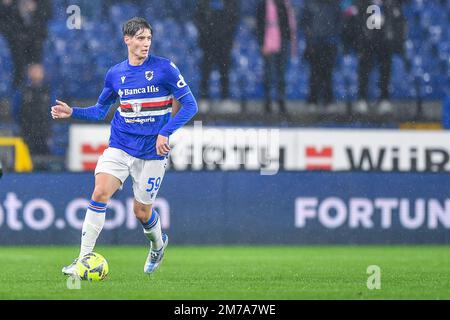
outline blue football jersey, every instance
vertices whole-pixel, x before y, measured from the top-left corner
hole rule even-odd
[[[109,146],[120,149],[135,157],[143,159],[161,159],[165,157],[157,155],[155,146],[158,133],[167,124],[171,117],[173,98],[179,99],[191,92],[179,70],[174,63],[167,59],[153,55],[149,55],[145,62],[138,66],[133,66],[126,60],[112,67],[107,73],[103,90],[97,102],[101,105],[112,105],[120,98],[120,103],[111,122],[111,131]]]

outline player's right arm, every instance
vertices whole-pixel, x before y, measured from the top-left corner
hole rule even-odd
[[[71,108],[67,103],[57,100],[56,101],[56,105],[51,108],[51,114],[54,119],[62,119],[71,117],[76,119],[100,121],[105,119],[109,109],[116,101],[118,97],[117,93],[113,89],[110,78],[111,78],[111,73],[109,70],[105,79],[105,84],[101,94],[96,105],[90,107],[84,108],[76,108],[78,107]]]

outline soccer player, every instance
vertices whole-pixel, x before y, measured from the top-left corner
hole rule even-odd
[[[152,28],[145,19],[135,17],[123,24],[123,37],[128,49],[128,59],[112,67],[106,74],[104,87],[96,105],[86,108],[72,108],[65,103],[57,100],[51,111],[53,119],[71,118],[98,121],[105,118],[111,105],[119,98],[120,104],[111,123],[109,146],[99,159],[95,171],[95,186],[82,228],[81,247],[79,255],[73,263],[63,268],[62,272],[67,275],[74,275],[76,262],[85,255],[93,251],[97,239],[104,225],[107,202],[117,190],[121,188],[128,175],[132,176],[134,199],[134,213],[142,224],[144,233],[150,242],[150,250],[144,266],[144,273],[152,273],[160,266],[168,241],[168,236],[162,232],[159,215],[152,207],[164,176],[169,150],[169,136],[186,123],[197,113],[198,109],[196,101],[178,68],[170,60],[149,54],[152,41]],[[171,118],[172,106],[176,99],[182,105],[175,116]]]

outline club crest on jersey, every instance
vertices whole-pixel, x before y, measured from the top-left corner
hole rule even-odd
[[[153,71],[146,71],[145,74],[146,79],[149,81],[153,79],[154,73]]]
[[[141,104],[139,103],[134,103],[133,102],[132,107],[133,112],[138,113],[141,111]]]

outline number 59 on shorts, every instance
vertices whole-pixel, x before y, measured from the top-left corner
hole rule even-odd
[[[156,177],[158,178],[149,178],[148,183],[148,189],[147,187],[146,192],[158,191],[157,190],[159,189],[161,182],[161,177]]]

